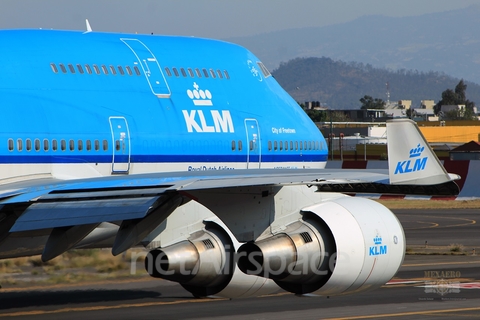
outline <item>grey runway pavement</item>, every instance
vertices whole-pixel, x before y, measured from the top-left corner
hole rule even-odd
[[[12,317],[26,319],[96,319],[100,318],[129,319],[296,319],[384,319],[393,317],[397,319],[447,319],[465,317],[480,317],[480,255],[407,255],[401,269],[393,281],[379,289],[364,294],[335,297],[296,296],[286,293],[255,298],[231,300],[225,299],[195,299],[179,285],[170,282],[146,278],[130,280],[81,285],[68,285],[20,290],[0,290],[0,317]],[[407,240],[407,246],[423,246],[426,240],[431,247],[446,245],[453,243],[461,244],[469,248],[480,245],[480,226],[476,223],[480,218],[480,210],[396,210],[395,212],[404,226]]]

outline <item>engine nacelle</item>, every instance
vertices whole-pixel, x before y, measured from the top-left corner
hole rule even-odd
[[[212,296],[231,298],[242,298],[278,292],[279,288],[272,280],[264,278],[246,275],[237,269],[234,260],[235,252],[239,245],[237,241],[223,227],[214,222],[207,222],[205,228],[192,234],[188,239],[163,248],[158,248],[150,251],[145,260],[145,266],[148,273],[153,277],[161,278],[179,283],[188,291],[197,297]]]
[[[243,272],[273,279],[281,288],[297,294],[314,293],[324,295],[336,295],[354,293],[379,287],[391,279],[399,269],[404,258],[405,248],[404,232],[398,220],[392,212],[382,205],[374,201],[362,198],[342,197],[301,209],[302,219],[286,226],[285,230],[268,238],[241,246],[238,251],[239,256],[238,265]]]

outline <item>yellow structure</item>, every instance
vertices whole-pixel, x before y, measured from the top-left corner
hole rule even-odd
[[[426,127],[420,126],[419,128],[429,143],[444,142],[461,143],[465,143],[471,141],[478,141],[480,132],[480,126],[446,126]]]

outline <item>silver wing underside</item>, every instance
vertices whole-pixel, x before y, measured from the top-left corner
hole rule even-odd
[[[188,200],[194,198],[189,193],[198,190],[253,186],[266,186],[307,185],[316,188],[320,192],[403,194],[456,195],[459,191],[457,185],[452,181],[437,185],[422,186],[416,185],[390,185],[387,170],[305,169],[292,170],[260,169],[250,170],[196,172],[179,172],[115,176],[63,181],[53,179],[45,179],[7,184],[0,193],[0,242],[4,233],[93,224],[104,222],[114,222],[137,219],[142,219],[158,206],[176,197],[180,196]]]

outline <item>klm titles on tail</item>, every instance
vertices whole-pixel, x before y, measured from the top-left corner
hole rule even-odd
[[[407,173],[424,170],[425,169],[428,157],[421,158],[421,154],[425,149],[425,147],[418,144],[416,148],[412,148],[410,151],[409,160],[401,161],[397,162],[396,168],[394,174],[402,174]],[[413,161],[413,166],[412,164]]]

